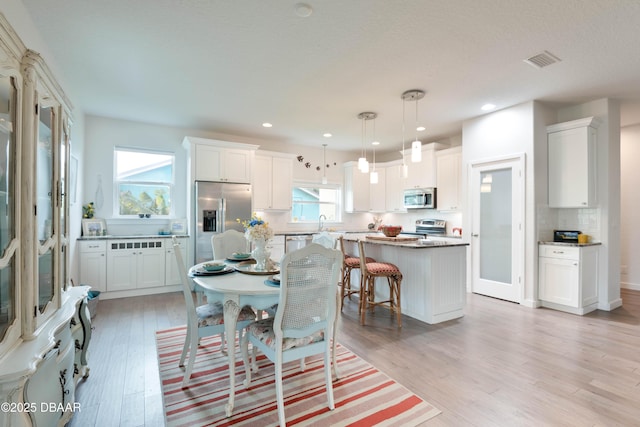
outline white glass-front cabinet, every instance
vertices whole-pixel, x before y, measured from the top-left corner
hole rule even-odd
[[[89,287],[71,287],[69,278],[68,239],[68,170],[70,150],[70,104],[39,54],[27,49],[0,12],[0,405],[9,408],[40,408],[42,403],[56,407],[45,411],[0,411],[0,426],[31,427],[37,425],[65,425],[74,413],[64,409],[64,404],[75,401],[75,384],[89,372],[87,359],[91,328],[86,299]]]
[[[37,286],[24,288],[25,298],[33,304],[33,317],[26,316],[25,334],[29,335],[58,310],[61,303],[61,292],[68,287],[67,232],[68,204],[65,195],[67,191],[69,144],[69,113],[64,95],[51,76],[41,57],[35,52],[27,51],[23,57],[22,68],[25,76],[23,112],[24,128],[22,152],[23,168],[23,194],[22,215],[23,225],[22,229],[25,246],[24,256],[27,278],[31,274]]]

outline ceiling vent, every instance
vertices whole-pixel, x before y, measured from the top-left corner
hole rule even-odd
[[[557,62],[562,61],[559,58],[547,51],[533,56],[524,60],[524,62],[536,68],[540,69],[553,64]]]

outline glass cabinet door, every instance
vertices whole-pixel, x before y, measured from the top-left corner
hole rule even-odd
[[[58,210],[59,214],[59,268],[60,285],[63,291],[70,285],[69,268],[69,220],[69,204],[70,184],[69,180],[70,150],[70,144],[69,125],[67,121],[63,120],[59,160],[59,173],[60,177],[59,182],[59,195],[60,193]]]
[[[39,242],[38,259],[38,308],[40,313],[44,313],[49,302],[53,301],[55,294],[56,273],[54,268],[55,264],[54,213],[56,206],[56,172],[55,168],[56,144],[55,138],[56,118],[56,110],[52,107],[41,107],[38,116],[38,132],[36,152],[36,192],[37,196],[36,205],[37,237]]]
[[[10,343],[13,338],[10,330],[18,321],[19,306],[17,299],[17,288],[15,255],[18,245],[16,234],[16,205],[15,198],[16,176],[16,135],[15,131],[17,111],[17,83],[14,77],[2,74],[2,69],[0,69],[0,343]],[[20,328],[16,326],[14,330],[14,335],[19,334]]]

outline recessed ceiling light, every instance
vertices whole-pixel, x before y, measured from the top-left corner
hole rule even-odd
[[[423,131],[427,129],[423,126],[419,126],[415,129],[418,131]]]
[[[332,136],[332,134],[330,133],[325,133],[322,135],[326,138],[331,138]]]
[[[378,141],[373,141],[371,144],[375,146],[379,145],[381,143]]]
[[[490,111],[496,108],[496,106],[495,104],[487,103],[488,104],[484,104],[481,108],[482,111]]]
[[[270,123],[266,122],[261,125],[266,128],[271,128],[273,125]]]

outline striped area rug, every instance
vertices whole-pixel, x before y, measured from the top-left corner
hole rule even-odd
[[[245,376],[240,353],[236,346],[236,392],[234,412],[231,418],[226,418],[224,408],[228,398],[229,378],[226,357],[219,352],[220,337],[202,338],[188,389],[180,388],[184,370],[177,366],[184,341],[186,328],[178,327],[155,332],[166,424],[171,427],[216,426],[278,426],[273,364],[259,353],[258,362],[259,372],[252,375],[251,389],[246,390],[242,383]],[[285,412],[288,426],[398,426],[407,427],[416,426],[439,414],[439,410],[411,392],[339,344],[337,350],[337,362],[341,377],[333,383],[335,406],[333,411],[328,410],[324,381],[322,357],[307,357],[305,372],[300,371],[298,361],[285,364],[283,373],[285,401]]]

